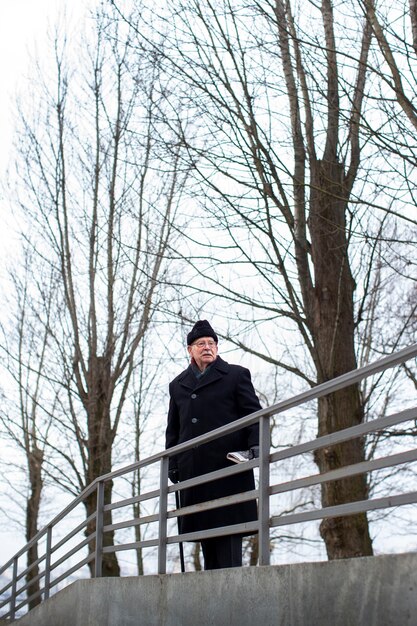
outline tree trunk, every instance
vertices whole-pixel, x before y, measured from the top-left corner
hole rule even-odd
[[[258,562],[259,552],[259,545],[258,534],[249,537],[248,541],[249,559],[249,565],[252,566],[256,566]]]
[[[30,489],[30,496],[27,502],[26,515],[26,539],[28,542],[38,533],[38,523],[40,504],[43,482],[41,473],[43,458],[43,452],[34,444],[33,448],[28,454]],[[35,580],[39,574],[39,565],[35,564],[26,575],[26,582],[28,585],[27,594],[28,598],[34,594],[40,592],[40,586],[39,579]],[[27,556],[27,566],[29,567],[38,560],[38,546],[36,542],[28,551]],[[39,604],[42,600],[40,595],[29,601],[28,605],[30,610]]]
[[[89,438],[88,447],[88,485],[101,475],[111,472],[112,466],[112,450],[113,434],[111,428],[108,397],[110,385],[110,360],[104,357],[91,357],[89,364],[89,396],[87,401]],[[120,576],[120,570],[115,553],[104,553],[102,563],[102,576]],[[96,511],[96,495],[94,491],[85,501],[87,517]],[[109,480],[104,485],[104,505],[111,503],[113,481]],[[114,531],[104,532],[103,539],[103,547],[114,546]],[[103,520],[104,526],[112,523],[112,511],[105,511]],[[95,520],[88,523],[86,531],[88,536],[95,531]],[[90,541],[90,552],[95,549],[95,540]],[[92,576],[94,569],[94,561],[89,564]]]
[[[354,330],[353,297],[355,285],[351,274],[347,252],[348,242],[345,219],[347,192],[344,185],[343,167],[338,162],[314,161],[312,169],[312,184],[310,214],[310,230],[312,241],[312,254],[315,276],[315,305],[311,323],[315,347],[319,362],[318,382],[322,383],[357,367],[354,345]],[[321,536],[325,542],[329,559],[372,555],[372,545],[368,528],[367,515],[363,514],[323,520],[320,527]],[[348,388],[337,392],[319,400],[318,407],[319,420],[318,435],[322,436],[361,423],[364,415],[358,385],[353,385]],[[352,441],[320,450],[314,457],[321,473],[365,460],[364,439],[357,439]],[[368,491],[366,475],[331,482],[322,486],[322,507],[367,499]]]

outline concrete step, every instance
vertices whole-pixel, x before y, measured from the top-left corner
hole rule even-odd
[[[224,626],[415,626],[417,622],[417,553],[350,559],[338,561],[262,567],[250,567],[170,575],[121,578],[108,578],[78,581],[58,593],[18,621],[19,626],[195,626],[217,625]]]

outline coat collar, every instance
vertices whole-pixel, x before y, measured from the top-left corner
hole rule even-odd
[[[209,371],[200,379],[196,379],[192,369],[191,365],[179,375],[178,379],[177,379],[180,384],[193,390],[210,384],[220,379],[225,375],[227,375],[230,369],[230,365],[218,356],[211,366]]]

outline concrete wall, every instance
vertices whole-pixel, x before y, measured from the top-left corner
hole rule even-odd
[[[157,576],[133,577],[117,579],[112,578],[78,581],[62,591],[18,621],[19,626],[201,626],[211,625],[240,626],[386,626],[415,626],[417,622],[417,554],[411,554],[361,558],[329,562],[219,570],[215,571]]]

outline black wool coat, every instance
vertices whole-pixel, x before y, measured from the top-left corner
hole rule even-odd
[[[206,373],[199,379],[195,376],[191,365],[169,384],[170,402],[166,433],[166,449],[179,444],[245,416],[260,409],[260,403],[252,385],[250,371],[243,367],[229,364],[218,357]],[[248,449],[252,446],[259,445],[259,427],[255,424],[170,458],[170,469],[177,469],[181,481],[235,464],[225,458],[228,452]],[[255,499],[247,502],[228,506],[181,517],[181,532],[185,533],[257,520],[257,508]],[[254,489],[254,481],[253,470],[245,472],[181,491],[181,506],[186,506]]]

